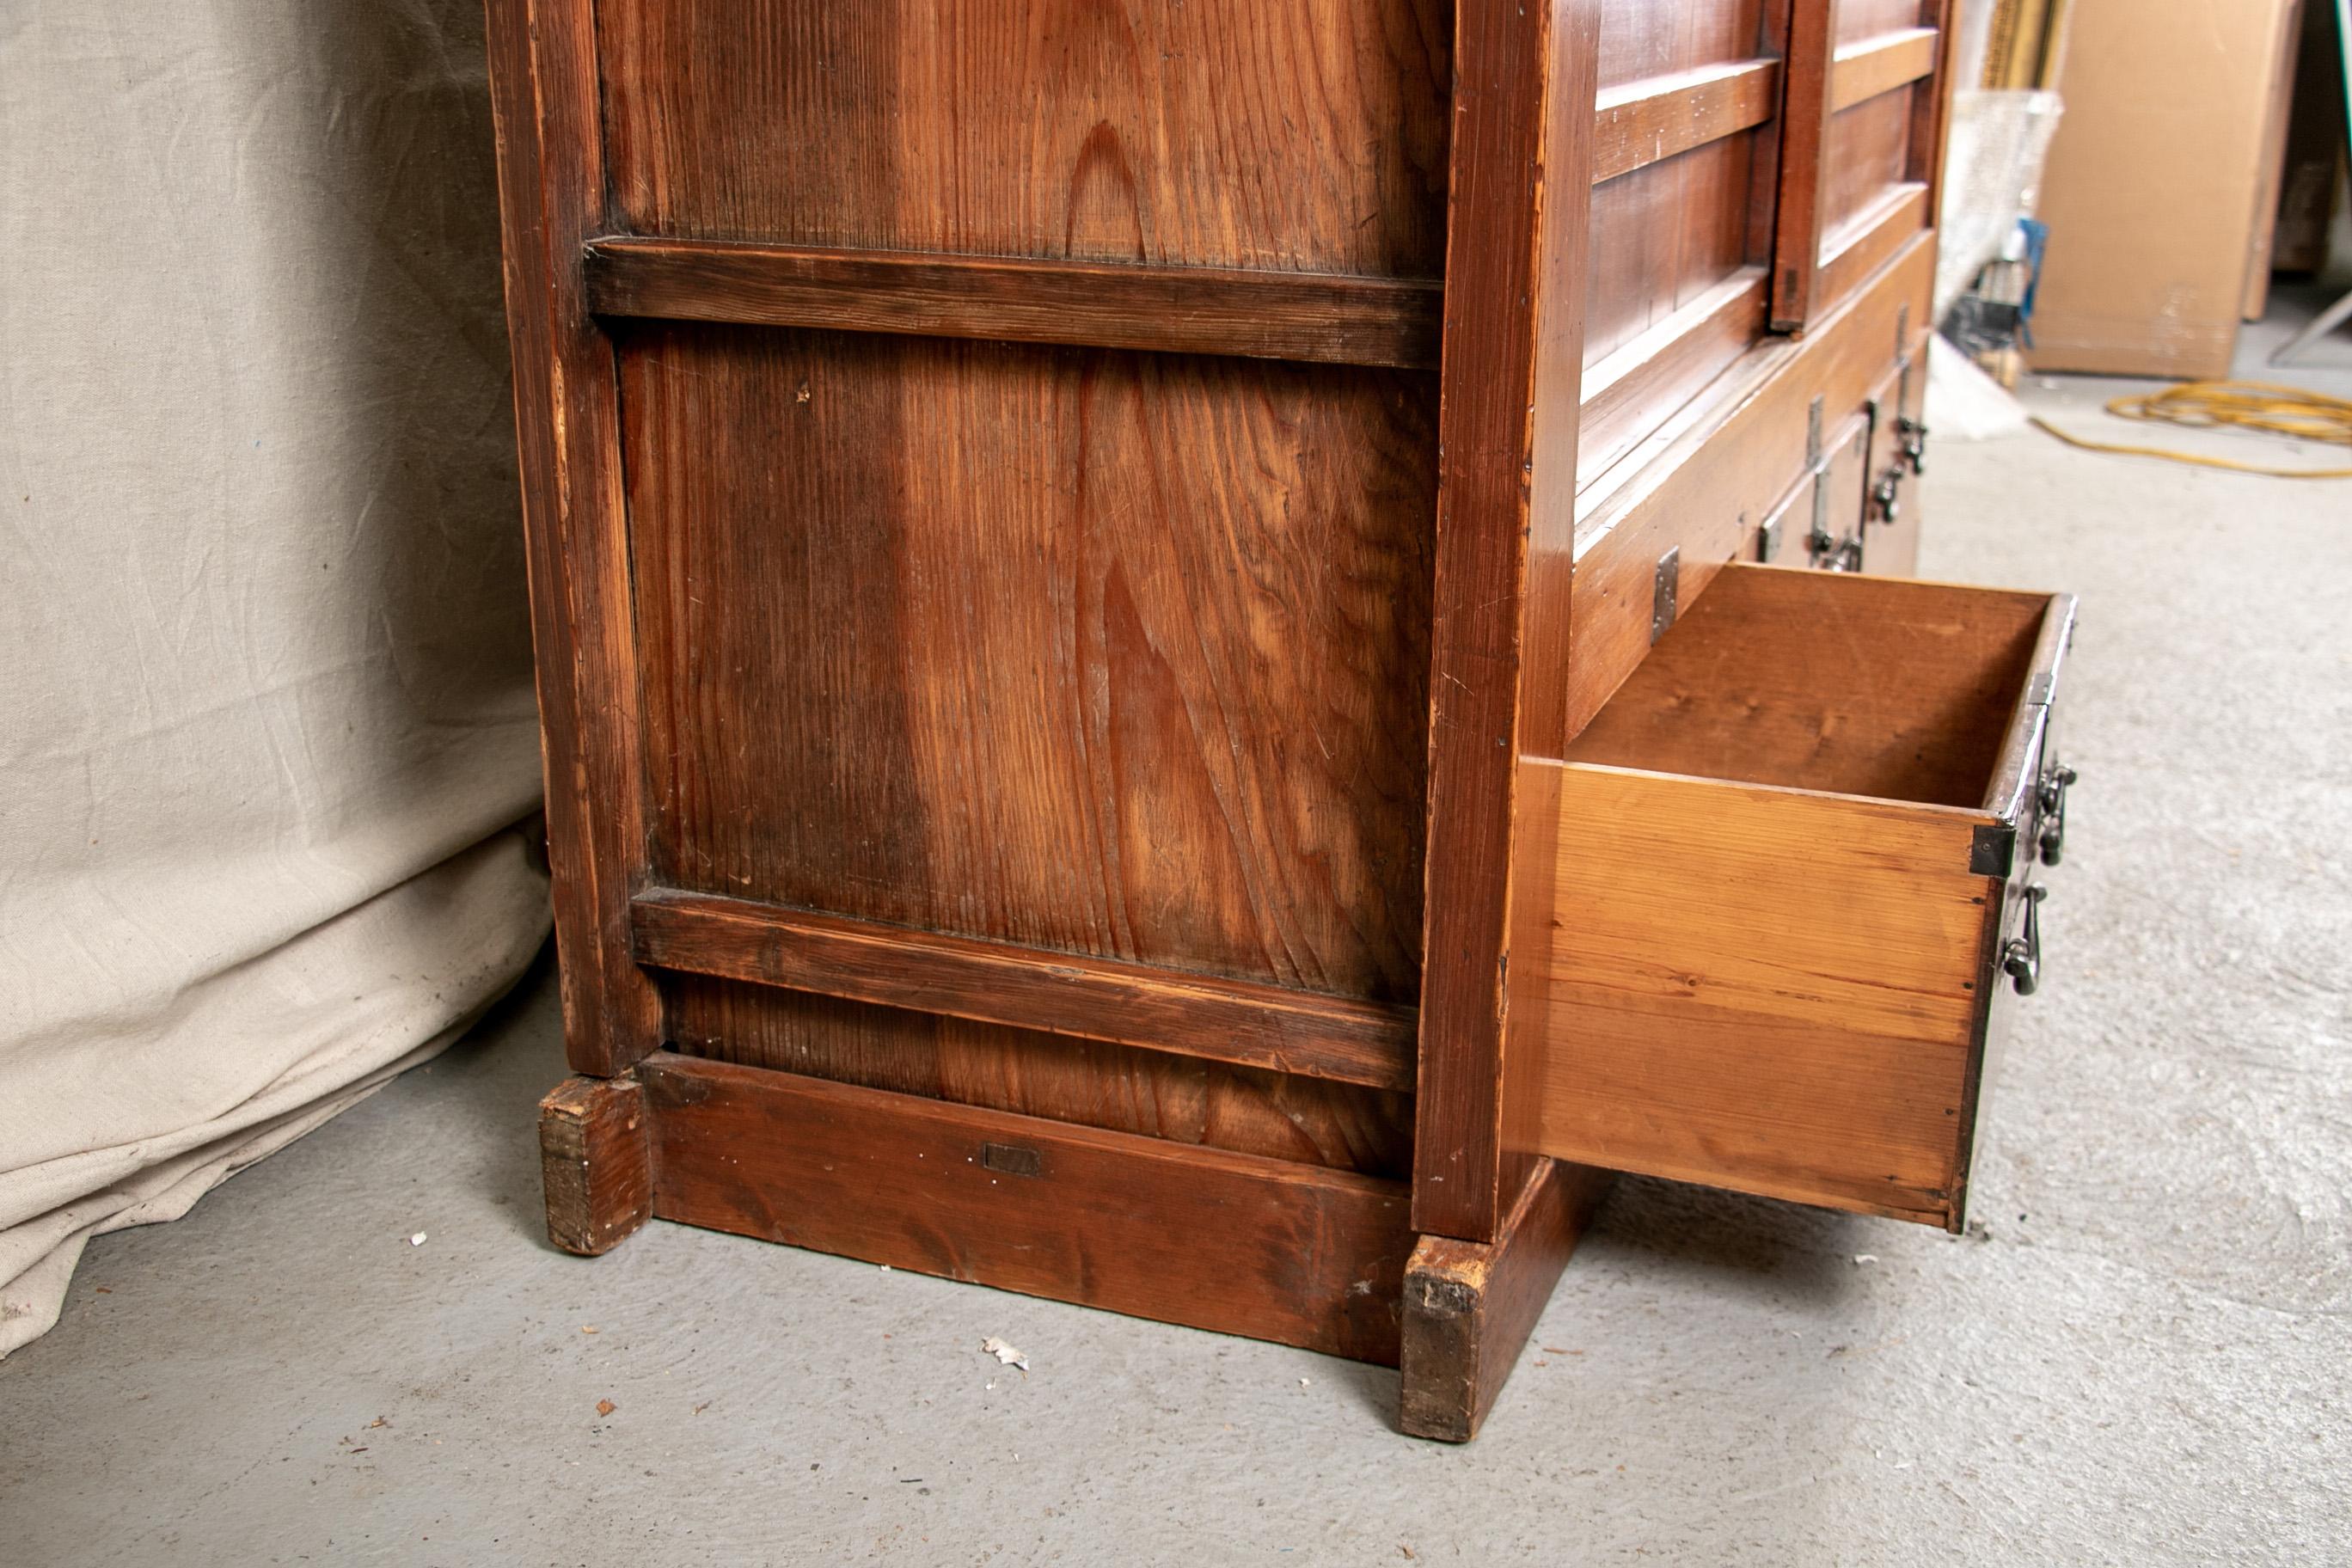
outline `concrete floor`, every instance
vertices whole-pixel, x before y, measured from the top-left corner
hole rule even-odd
[[[456,1051],[205,1199],[185,1221],[93,1243],[59,1328],[0,1367],[0,1563],[2341,1563],[2352,1560],[2352,483],[2294,484],[2076,454],[2037,433],[1932,449],[1928,573],[1950,579],[2079,590],[2085,613],[2066,694],[2070,755],[2082,770],[2069,858],[2047,912],[2052,984],[2021,1007],[1977,1184],[1987,1234],[1974,1239],[1641,1180],[1622,1182],[1562,1284],[1485,1435],[1464,1449],[1395,1436],[1392,1373],[659,1224],[597,1262],[558,1256],[541,1239],[532,1104],[563,1070],[544,973]],[[2074,381],[2033,393],[2038,405],[2088,426],[2105,388]],[[2352,347],[2340,339],[2298,380],[2352,392]],[[980,1354],[989,1334],[1031,1353],[1026,1377]]]

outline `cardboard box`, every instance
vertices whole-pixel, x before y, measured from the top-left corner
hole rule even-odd
[[[2227,375],[2258,255],[2266,268],[2281,140],[2274,102],[2287,91],[2297,0],[2074,0],[2061,91],[2064,105],[2038,203],[2052,233],[2032,327],[2034,369],[2191,379]]]

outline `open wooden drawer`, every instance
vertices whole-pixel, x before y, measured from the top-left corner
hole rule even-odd
[[[1987,1051],[2007,991],[2031,991],[2040,976],[2037,863],[2056,861],[2063,843],[2065,773],[2050,744],[2051,707],[2074,613],[2072,597],[1732,564],[1722,570],[1568,751],[1565,762],[1523,761],[1520,820],[1538,834],[1557,815],[1549,855],[1531,849],[1521,867],[1525,908],[1550,918],[1516,942],[1505,1123],[1513,1146],[1578,1162],[1961,1228]]]

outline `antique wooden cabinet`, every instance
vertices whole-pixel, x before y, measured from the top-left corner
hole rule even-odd
[[[1945,0],[489,0],[508,262],[570,1079],[543,1107],[551,1233],[593,1254],[654,1215],[1401,1366],[1407,1431],[1467,1438],[1504,1379],[1610,1170],[1640,1171],[1958,1227],[1999,990],[2038,976],[2037,848],[2060,841],[2064,777],[2047,743],[2068,600],[1893,581],[1914,561]]]

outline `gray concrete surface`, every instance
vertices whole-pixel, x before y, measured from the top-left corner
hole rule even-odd
[[[2026,1005],[1993,1105],[1976,1239],[1637,1180],[1621,1184],[1479,1442],[1455,1450],[1394,1435],[1392,1373],[663,1225],[594,1263],[555,1255],[541,1238],[531,1106],[562,1069],[544,974],[457,1051],[207,1198],[184,1222],[95,1242],[59,1329],[0,1367],[0,1562],[7,1564],[1013,1563],[2298,1563],[2351,1562],[2351,1185],[2352,484],[2300,485],[2078,455],[2037,434],[1932,451],[1928,571],[1946,578],[2077,589],[2085,599],[2066,737],[2082,773],[2071,854],[2047,912],[2052,984]],[[2089,426],[2101,387],[2064,382],[2036,403]],[[2340,341],[2299,379],[2352,392],[2352,354]],[[989,1334],[1031,1353],[1027,1377],[980,1354]]]

